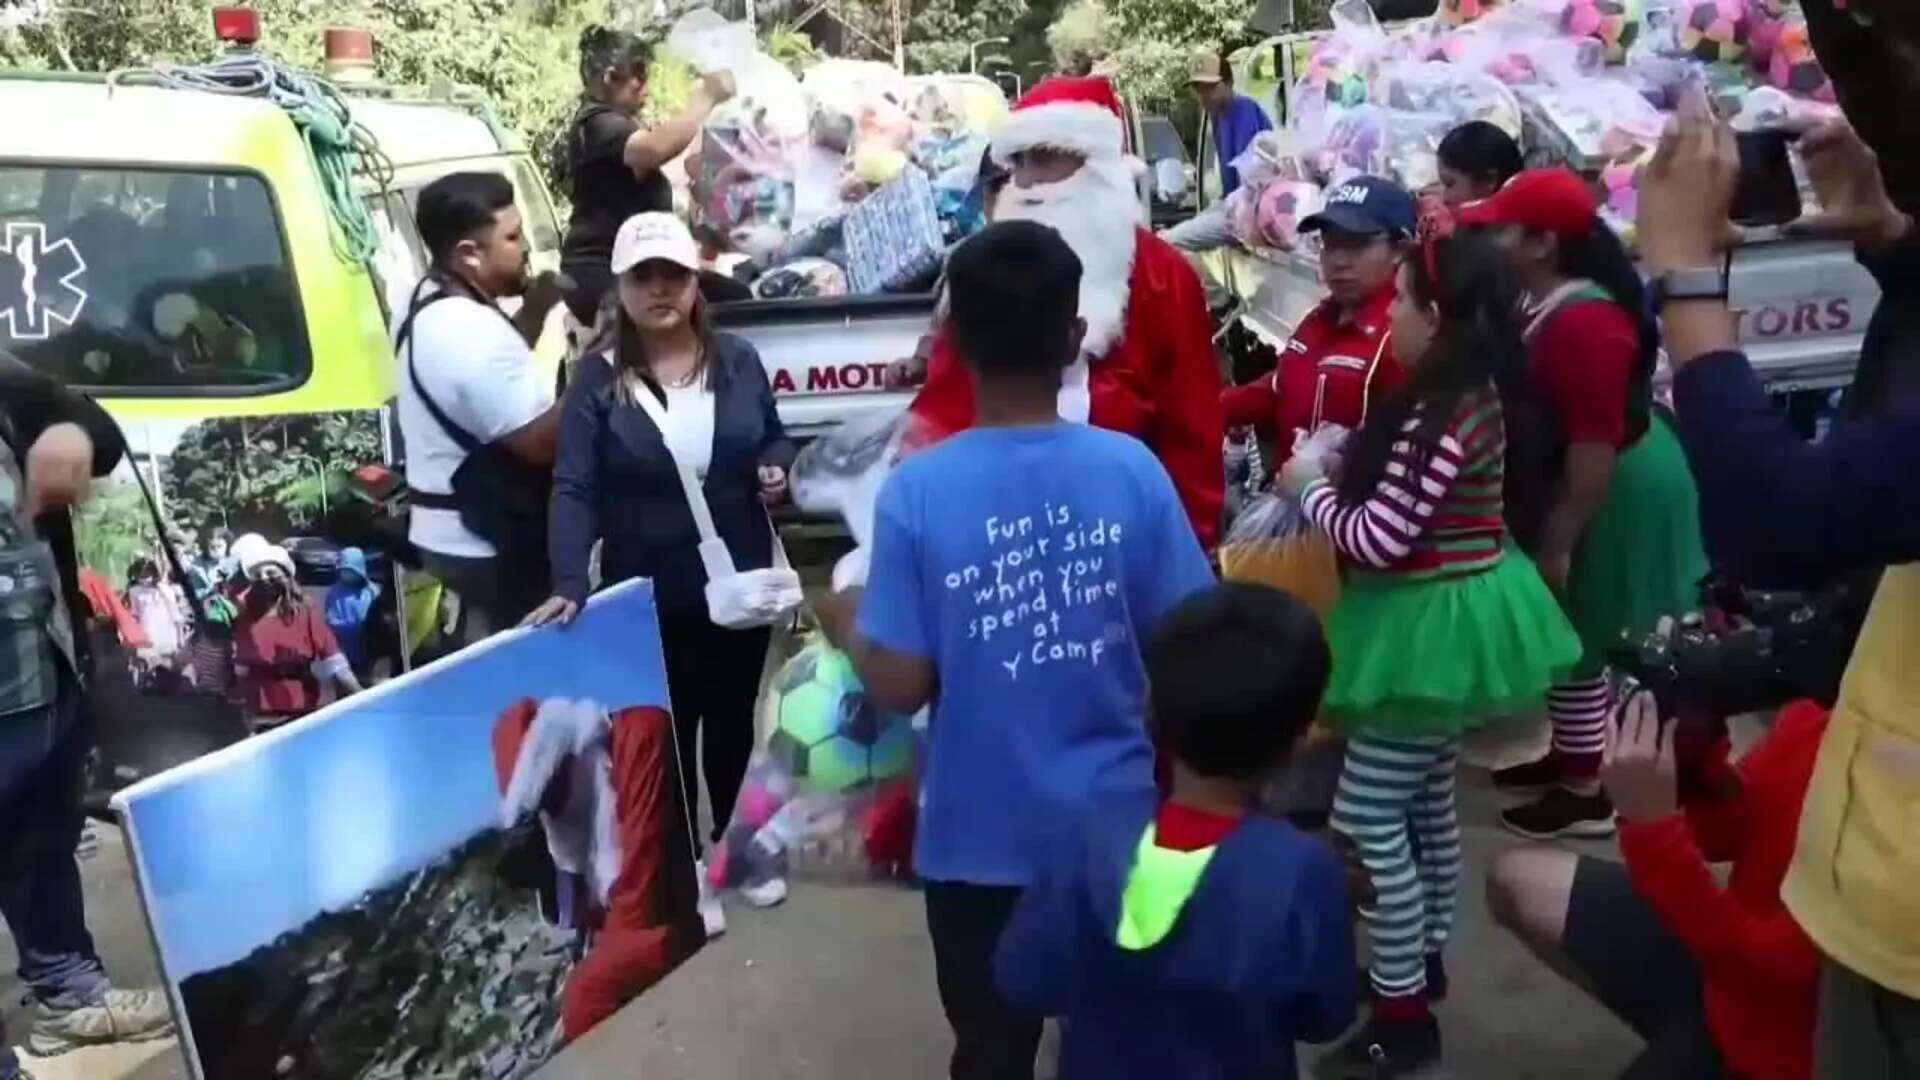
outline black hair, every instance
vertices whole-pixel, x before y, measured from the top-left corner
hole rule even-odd
[[[992,224],[958,246],[948,260],[949,326],[963,358],[975,369],[1005,375],[1056,374],[1074,360],[1082,263],[1058,232],[1035,222],[1017,221]]]
[[[432,181],[420,192],[415,211],[417,225],[434,265],[443,270],[457,245],[492,227],[498,215],[514,204],[514,187],[506,177],[495,172],[474,171],[452,173]]]
[[[582,31],[579,41],[579,67],[584,94],[590,98],[594,97],[603,78],[609,75],[628,75],[645,80],[649,69],[650,55],[647,41],[635,33],[591,24]]]
[[[1331,668],[1330,651],[1316,614],[1296,597],[1268,586],[1228,581],[1199,591],[1175,606],[1145,640],[1143,651],[1156,739],[1167,752],[1202,776],[1251,780],[1280,764],[1315,719]]]
[[[1406,263],[1412,285],[1410,301],[1437,309],[1441,320],[1425,355],[1419,358],[1406,382],[1376,403],[1350,441],[1339,486],[1340,495],[1351,502],[1369,498],[1383,478],[1395,443],[1406,437],[1411,442],[1415,461],[1423,465],[1466,400],[1492,389],[1500,400],[1507,442],[1504,498],[1508,527],[1524,550],[1532,547],[1547,504],[1549,470],[1542,465],[1546,448],[1545,415],[1526,383],[1524,348],[1513,315],[1518,294],[1507,260],[1491,234],[1483,230],[1465,230],[1415,249]],[[1409,420],[1416,424],[1410,435],[1402,432]]]
[[[1496,188],[1524,169],[1524,163],[1518,144],[1505,130],[1485,120],[1475,120],[1454,127],[1443,138],[1436,149],[1439,163],[1480,183]]]
[[[1234,75],[1230,64],[1227,49],[1221,48],[1213,51],[1217,60],[1221,84],[1231,87],[1234,83]]]
[[[1641,276],[1621,240],[1597,214],[1586,237],[1572,238],[1558,237],[1558,272],[1570,279],[1591,279],[1621,307],[1638,328],[1638,348],[1628,392],[1628,417],[1631,429],[1642,427],[1653,405],[1652,381],[1656,366],[1660,338],[1658,325]]]

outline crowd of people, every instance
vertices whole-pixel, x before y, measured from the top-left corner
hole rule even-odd
[[[1412,1077],[1438,1064],[1463,857],[1457,790],[1461,737],[1502,718],[1544,708],[1553,728],[1550,754],[1492,776],[1499,788],[1534,793],[1500,820],[1529,841],[1494,858],[1486,891],[1495,921],[1644,1038],[1627,1077],[1888,1078],[1920,1075],[1920,857],[1908,832],[1920,809],[1920,678],[1910,660],[1920,636],[1920,413],[1889,391],[1811,444],[1794,433],[1739,350],[1725,267],[1739,163],[1732,136],[1697,92],[1683,105],[1642,182],[1637,269],[1572,172],[1528,169],[1498,129],[1468,124],[1441,143],[1442,186],[1417,194],[1368,176],[1341,185],[1300,229],[1317,237],[1327,296],[1260,380],[1222,386],[1202,285],[1175,243],[1141,226],[1116,97],[1104,78],[1063,75],[1036,85],[994,137],[980,182],[992,224],[951,251],[907,454],[879,494],[866,579],[815,601],[820,623],[887,709],[931,712],[914,849],[956,1080],[1030,1078],[1045,1018],[1062,1020],[1062,1077],[1295,1075],[1295,1042],[1346,1039],[1326,1063],[1337,1076]],[[466,642],[518,623],[566,626],[595,589],[640,576],[653,580],[690,820],[703,785],[717,838],[745,772],[769,631],[722,615],[713,588],[722,575],[785,565],[767,508],[787,498],[792,453],[759,355],[710,323],[699,243],[660,200],[660,171],[727,87],[708,84],[685,115],[647,131],[625,117],[644,90],[645,64],[620,38],[589,35],[573,156],[572,280],[533,279],[509,181],[461,172],[427,186],[415,214],[433,264],[396,329],[400,419],[415,504],[409,534],[428,570],[460,594]],[[0,794],[7,821],[0,895],[34,997],[36,1050],[164,1030],[158,997],[108,989],[81,920],[68,783],[86,735],[71,718],[86,660],[65,611],[85,610],[64,513],[124,450],[89,401],[8,371],[0,558],[15,644],[0,678]],[[1723,718],[1619,686],[1612,650],[1688,616],[1709,563],[1745,586],[1814,589],[1867,570],[1877,591],[1833,701],[1788,704],[1756,745],[1735,756]],[[1809,21],[1852,120],[1807,131],[1799,145],[1824,211],[1798,227],[1853,243],[1885,292],[1861,364],[1874,380],[1912,363],[1911,315],[1920,285],[1919,188],[1885,89],[1920,48],[1920,21],[1877,4],[1807,2]],[[232,673],[269,724],[359,687],[330,616],[367,613],[364,571],[321,606],[304,600],[284,550],[246,536],[210,572],[207,599],[231,601]],[[1221,536],[1226,429],[1254,427],[1275,445],[1272,480],[1339,553],[1339,597],[1324,617],[1281,589],[1218,580],[1208,555]],[[1322,837],[1265,812],[1276,775],[1309,741],[1341,748]],[[603,331],[556,387],[536,374],[529,341],[560,301]],[[119,599],[151,645],[202,637],[148,564]],[[1252,127],[1218,58],[1193,66],[1194,89],[1235,139]],[[1618,863],[1545,842],[1618,834]],[[1655,401],[1662,352],[1672,372],[1673,409]],[[1294,438],[1337,424],[1345,443]]]

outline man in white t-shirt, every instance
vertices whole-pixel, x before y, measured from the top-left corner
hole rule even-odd
[[[549,274],[529,283],[526,243],[510,180],[493,172],[465,172],[441,177],[421,191],[415,216],[434,265],[412,295],[408,317],[397,330],[398,415],[406,456],[407,481],[414,494],[409,534],[428,571],[460,596],[465,645],[517,623],[549,590],[543,558],[538,565],[504,566],[493,545],[467,529],[452,501],[452,477],[468,456],[460,440],[422,398],[421,388],[446,420],[479,443],[498,445],[519,462],[543,471],[552,468],[558,421],[553,385],[537,373],[530,344],[560,297],[559,282]],[[523,297],[518,315],[510,318],[497,303],[508,296]]]

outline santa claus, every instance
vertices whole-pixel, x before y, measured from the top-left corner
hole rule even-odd
[[[1088,326],[1082,356],[1065,376],[1058,403],[1060,417],[1132,435],[1149,445],[1169,474],[1202,544],[1211,548],[1218,534],[1224,491],[1221,383],[1202,286],[1186,258],[1142,226],[1132,166],[1125,153],[1120,104],[1109,82],[1099,77],[1053,77],[1024,95],[993,139],[991,154],[1012,176],[992,209],[995,220],[1029,220],[1056,228],[1083,263],[1079,313]],[[913,405],[917,440],[941,438],[973,425],[974,411],[972,379],[945,334],[936,334],[924,384]]]

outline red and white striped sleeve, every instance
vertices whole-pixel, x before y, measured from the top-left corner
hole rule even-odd
[[[1462,471],[1466,453],[1451,425],[1415,475],[1414,446],[1405,436],[1393,445],[1382,479],[1368,498],[1359,502],[1343,501],[1332,482],[1318,480],[1305,491],[1302,502],[1307,517],[1326,532],[1339,552],[1363,566],[1388,571],[1407,559],[1428,527],[1437,508]],[[1417,416],[1402,427],[1403,436],[1413,431],[1419,422]]]

